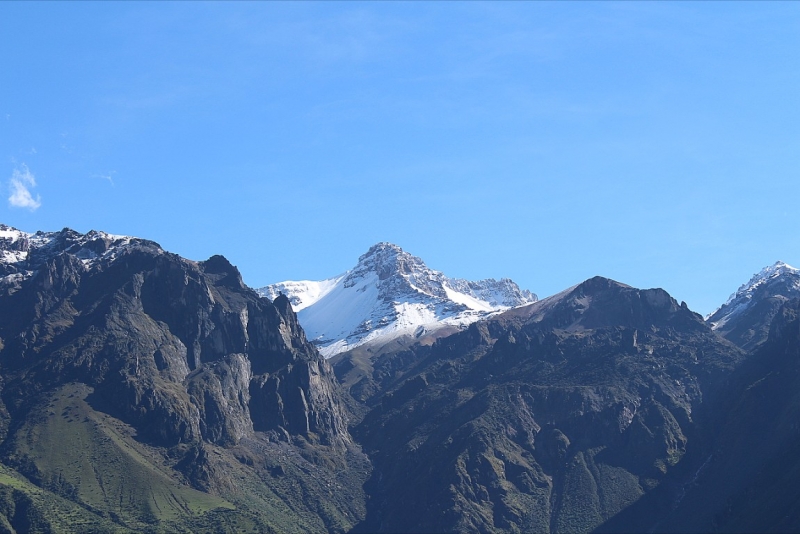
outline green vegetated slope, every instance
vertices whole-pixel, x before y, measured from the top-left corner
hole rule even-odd
[[[91,387],[74,382],[47,394],[5,444],[5,460],[27,476],[6,467],[9,476],[2,481],[31,499],[29,507],[39,529],[66,532],[78,530],[187,532],[191,531],[258,532],[297,532],[346,531],[364,515],[361,487],[369,472],[369,463],[356,455],[349,461],[336,451],[323,451],[317,445],[278,440],[276,436],[256,435],[231,448],[194,444],[167,449],[137,441],[135,428],[91,407]],[[188,474],[210,483],[205,491],[195,489],[182,471],[186,458],[201,457],[202,471]],[[5,517],[14,518],[13,510]]]
[[[91,510],[102,510],[132,524],[177,521],[187,516],[196,515],[215,509],[236,509],[231,503],[221,498],[193,489],[170,473],[175,471],[166,466],[158,466],[158,456],[135,441],[133,429],[108,415],[95,411],[85,400],[92,390],[86,385],[73,383],[61,387],[51,393],[47,402],[37,406],[14,434],[8,445],[10,461],[24,469],[41,484],[73,499]]]
[[[17,532],[127,532],[124,527],[67,499],[34,485],[14,470],[4,465],[0,465],[0,532],[6,533]]]

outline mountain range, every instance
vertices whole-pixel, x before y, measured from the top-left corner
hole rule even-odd
[[[371,248],[348,273],[320,282],[285,282],[255,291],[245,285],[238,270],[220,255],[198,263],[169,253],[152,241],[100,232],[23,232],[0,224],[0,532],[247,532],[739,532],[800,530],[800,426],[800,300],[797,270],[780,262],[759,273],[706,319],[660,289],[638,289],[600,276],[541,300],[509,280],[472,282],[447,278],[396,246],[383,242]]]

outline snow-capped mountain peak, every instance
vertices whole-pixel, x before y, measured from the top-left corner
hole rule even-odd
[[[536,295],[520,288],[510,279],[473,281],[449,278],[439,271],[428,268],[421,259],[390,243],[382,242],[373,246],[361,256],[354,268],[339,276],[320,281],[289,281],[271,285],[258,290],[262,295],[274,299],[280,292],[288,296],[308,337],[316,343],[324,356],[329,357],[367,342],[391,339],[405,334],[429,332],[446,325],[455,326],[465,325],[497,312],[536,301]]]
[[[774,264],[764,268],[750,279],[747,283],[742,285],[722,306],[706,317],[715,330],[723,329],[732,318],[738,316],[751,307],[760,296],[780,296],[788,298],[800,295],[800,270],[779,260]]]
[[[399,247],[390,243],[383,242],[373,246],[359,258],[357,265],[344,276],[343,283],[346,287],[354,286],[367,277],[376,276],[384,296],[390,293],[395,294],[399,291],[418,291],[432,296],[445,297],[441,284],[437,283],[444,276],[439,273],[430,269],[418,258],[404,251]]]
[[[406,252],[398,246],[387,242],[382,242],[370,247],[368,251],[359,257],[358,263],[351,273],[354,274],[358,271],[369,270],[379,272],[382,279],[397,273],[401,273],[410,274],[427,268],[420,259]]]

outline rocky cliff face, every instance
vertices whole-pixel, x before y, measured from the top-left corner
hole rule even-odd
[[[380,391],[366,399],[370,410],[353,432],[375,461],[370,510],[361,528],[366,531],[500,531],[577,532],[595,529],[658,486],[680,461],[704,417],[704,398],[721,387],[733,367],[744,357],[740,350],[716,336],[699,316],[661,290],[640,290],[597,277],[549,299],[511,311],[432,344],[378,357],[375,370],[403,362],[382,375]]]
[[[279,439],[292,446],[299,440],[311,447],[324,447],[332,457],[343,456],[352,444],[338,386],[330,366],[307,341],[285,296],[271,302],[245,287],[236,268],[220,255],[203,262],[189,261],[164,251],[154,242],[94,232],[85,235],[66,229],[60,232],[28,234],[4,227],[0,229],[3,276],[0,280],[0,374],[2,378],[0,431],[9,464],[40,475],[48,470],[38,458],[20,453],[20,430],[49,395],[72,383],[89,387],[86,399],[92,409],[109,415],[133,429],[141,442],[179,455],[173,463],[197,488],[212,492],[232,484],[223,472],[215,478],[206,447],[240,448],[253,441]]]
[[[307,341],[285,297],[272,304],[245,287],[237,270],[219,255],[198,264],[167,253],[153,243],[127,239],[120,243],[98,235],[82,236],[68,230],[52,235],[47,256],[40,248],[28,248],[30,259],[6,264],[23,275],[3,278],[0,335],[4,341],[0,360],[6,379],[6,403],[16,408],[24,404],[23,390],[51,388],[67,380],[84,380],[96,388],[98,395],[132,424],[139,425],[156,443],[168,445],[202,439],[216,443],[236,444],[247,432],[282,428],[291,434],[312,435],[328,443],[348,443],[349,438],[330,369]],[[81,251],[100,251],[104,256],[88,261],[81,259]]]

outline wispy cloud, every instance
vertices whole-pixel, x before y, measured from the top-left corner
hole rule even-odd
[[[14,169],[10,182],[10,186],[11,194],[8,199],[10,207],[25,208],[34,211],[41,206],[41,200],[38,193],[34,199],[31,189],[36,187],[36,181],[34,176],[25,164],[21,164],[18,168]]]
[[[113,179],[113,175],[116,174],[116,171],[110,171],[110,172],[102,174],[97,174],[91,175],[95,178],[106,180],[114,187],[115,183]]]

